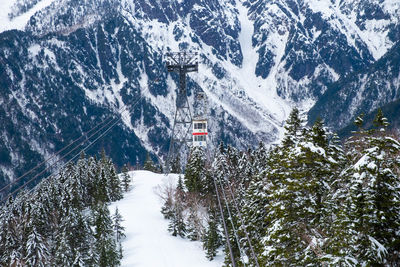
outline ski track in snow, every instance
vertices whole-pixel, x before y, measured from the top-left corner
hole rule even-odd
[[[195,241],[191,241],[178,237],[173,237],[167,230],[169,221],[164,219],[160,211],[163,203],[156,193],[156,187],[171,179],[173,181],[177,180],[177,175],[172,174],[167,176],[146,171],[135,171],[130,173],[132,179],[131,190],[125,194],[124,199],[110,205],[110,211],[113,215],[117,206],[124,220],[122,224],[125,228],[126,238],[122,241],[123,251],[122,267],[213,267],[222,266],[223,262],[223,255],[218,255],[213,261],[209,261],[205,256],[201,242]]]

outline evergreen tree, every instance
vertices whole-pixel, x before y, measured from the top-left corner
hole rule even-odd
[[[389,124],[386,117],[385,118],[382,111],[383,110],[379,108],[375,117],[373,121],[373,125],[378,131],[382,131],[382,132],[386,131],[386,127],[387,128]]]
[[[146,159],[144,163],[144,170],[155,172],[156,172],[156,168],[154,163],[153,160],[152,160],[149,152],[147,152],[146,157]]]
[[[229,168],[226,155],[225,156],[226,151],[224,146],[222,142],[221,142],[215,154],[213,162],[212,161],[211,172],[212,174],[216,180],[217,181],[221,181],[223,185],[227,181],[228,181]]]
[[[287,118],[286,123],[284,127],[286,132],[284,138],[282,142],[282,146],[285,147],[293,147],[301,138],[303,134],[304,126],[304,121],[301,119],[299,111],[296,107],[291,112],[288,119]]]
[[[331,220],[331,205],[329,195],[332,182],[332,175],[339,168],[338,163],[331,154],[335,149],[331,148],[326,130],[323,126],[322,122],[317,120],[311,130],[297,128],[287,132],[284,140],[291,140],[284,142],[276,156],[277,164],[273,162],[272,170],[269,174],[272,184],[268,187],[271,191],[269,192],[270,198],[265,208],[268,212],[266,217],[267,229],[267,236],[264,242],[266,258],[261,262],[276,264],[304,265],[326,261],[326,243],[328,239],[327,234],[331,232],[330,226]],[[293,133],[303,132],[302,136]]]
[[[122,240],[125,236],[124,232],[124,228],[121,224],[121,223],[123,220],[122,216],[119,212],[117,207],[113,216],[113,228],[115,235],[115,240],[118,242],[122,241]]]
[[[399,260],[398,252],[400,247],[400,208],[399,195],[400,183],[398,178],[400,171],[400,163],[397,157],[400,152],[400,143],[394,138],[386,133],[387,121],[383,116],[380,110],[374,120],[375,129],[369,131],[368,135],[364,135],[363,144],[358,146],[361,150],[358,152],[361,156],[354,159],[352,167],[348,169],[349,190],[346,201],[348,209],[348,217],[345,226],[347,231],[351,232],[349,244],[352,255],[357,258],[360,264],[385,265],[390,265]]]
[[[190,154],[188,162],[186,166],[184,181],[186,187],[189,192],[204,193],[205,168],[205,155],[204,151],[202,147],[193,147]]]
[[[98,169],[95,180],[96,185],[96,189],[94,197],[94,202],[96,206],[99,203],[103,203],[111,201],[110,200],[108,194],[109,189],[107,188],[108,184],[108,180],[106,170],[103,164],[98,164],[97,169]]]
[[[183,215],[183,210],[181,206],[176,204],[173,210],[172,217],[168,227],[168,231],[171,232],[172,235],[175,236],[185,237],[187,230],[186,224]]]
[[[187,224],[186,231],[186,236],[192,241],[202,240],[201,239],[201,234],[200,234],[198,226],[200,223],[196,214],[191,210],[189,210],[189,217],[188,215],[186,226]]]
[[[108,164],[109,172],[109,186],[110,190],[109,191],[109,197],[110,201],[114,201],[121,200],[123,197],[123,193],[122,189],[121,182],[117,174],[114,166],[110,160],[109,160]]]
[[[49,251],[47,246],[41,234],[36,231],[36,228],[33,228],[30,235],[29,236],[27,242],[27,254],[25,258],[25,261],[28,266],[30,266],[47,267],[49,264]]]
[[[267,155],[268,157],[267,150],[264,143],[262,142],[260,142],[258,147],[257,150],[254,151],[254,158],[253,165],[254,170],[256,173],[260,173],[264,171],[267,167],[268,166],[268,162]]]
[[[83,186],[85,189],[86,194],[83,196],[85,205],[95,206],[98,200],[98,186],[99,172],[98,163],[94,157],[90,157],[87,161],[87,167],[85,171],[85,175],[81,178],[83,178]]]
[[[213,175],[211,169],[208,167],[207,167],[204,178],[204,196],[202,196],[206,204],[207,202],[210,206],[214,205],[211,203],[215,203],[216,199],[216,195],[214,183],[213,179]]]
[[[124,165],[122,169],[122,186],[125,192],[128,192],[129,190],[130,185],[131,181],[131,178],[128,172],[129,172],[127,165]]]
[[[242,210],[242,214],[244,219],[244,223],[239,230],[243,233],[244,230],[246,230],[252,243],[253,248],[258,252],[256,253],[261,255],[263,246],[261,242],[265,235],[265,230],[269,224],[266,219],[268,210],[266,208],[270,201],[271,200],[267,197],[273,193],[269,191],[269,180],[265,173],[255,176],[251,181],[244,195],[243,199]],[[247,255],[251,255],[249,244],[244,241],[243,246]]]
[[[242,242],[243,235],[242,237],[238,229],[242,226],[239,222],[238,218],[235,213],[234,214],[235,209],[230,201],[225,204],[224,213],[224,217],[225,217],[228,234],[225,238],[229,238],[230,243],[235,262],[238,263],[243,262],[244,258],[242,247]],[[224,248],[225,254],[225,264],[231,264],[232,259],[229,255],[229,249],[226,245]],[[227,210],[229,206],[229,211]]]
[[[227,179],[231,181],[232,184],[235,184],[239,182],[241,178],[238,171],[239,155],[239,154],[238,150],[229,145],[228,145],[225,153],[225,157],[227,165],[227,171],[226,175]]]
[[[349,166],[348,160],[346,157],[337,135],[333,134],[330,142],[329,153],[336,164],[335,168],[331,169],[329,189],[324,201],[325,215],[325,229],[327,237],[329,238],[324,249],[326,261],[327,264],[335,264],[341,266],[352,266],[356,264],[348,249],[349,234],[343,224],[347,216],[347,209],[345,203],[348,186],[347,179],[345,173]]]
[[[5,206],[0,207],[0,259],[0,266],[118,266],[121,258],[117,251],[109,213],[106,204],[118,191],[113,187],[112,178],[117,177],[113,171],[114,167],[110,161],[103,156],[101,161],[96,161],[93,157],[87,160],[82,157],[77,164],[70,164],[55,175],[41,182],[31,192],[23,191],[12,201],[7,202]],[[91,213],[97,215],[90,218]]]
[[[173,160],[171,163],[171,173],[175,173],[178,174],[182,173],[181,162],[180,157],[178,154]]]
[[[165,219],[172,219],[173,217],[173,206],[172,199],[170,199],[168,198],[164,203],[164,204],[161,209],[161,213],[163,214]]]
[[[291,206],[291,200],[285,200],[287,187],[285,178],[289,175],[292,153],[299,141],[302,130],[297,111],[287,123],[286,128],[296,130],[286,131],[284,140],[287,140],[283,144],[270,151],[267,157],[266,169],[258,168],[255,163],[256,156],[256,152],[248,151],[248,158],[252,166],[249,170],[253,177],[244,196],[243,210],[244,224],[241,228],[249,233],[260,266],[286,264],[291,261],[285,263],[286,258],[279,260],[291,241],[294,240],[293,233],[289,230],[284,230],[280,227],[283,222],[282,216],[287,213],[286,209]],[[249,249],[248,245],[244,244],[245,250],[247,255],[251,255]],[[288,236],[282,236],[285,232]],[[289,125],[294,123],[295,127]],[[285,223],[285,228],[289,225]],[[271,260],[272,258],[277,260]],[[258,169],[258,171],[253,170]]]
[[[115,236],[115,240],[118,247],[119,260],[120,259],[122,259],[122,243],[121,245],[122,240],[125,236],[124,232],[124,228],[121,224],[122,220],[123,222],[122,215],[119,213],[118,208],[116,208],[115,213],[113,216],[113,228]]]
[[[66,172],[67,172],[66,176],[68,176],[63,187],[65,188],[65,201],[68,202],[68,207],[72,206],[74,208],[80,210],[82,210],[84,206],[83,195],[84,195],[83,188],[82,183],[81,185],[82,178],[82,174],[80,169],[71,164],[69,168]]]
[[[180,174],[178,177],[177,188],[177,189],[181,195],[182,194],[184,193],[184,188],[183,184],[182,177]]]
[[[104,199],[103,197],[102,201],[108,201],[106,202],[114,201],[122,199],[123,195],[122,194],[121,182],[116,173],[115,167],[110,159],[106,157],[105,153],[103,151],[100,165],[101,173],[101,181],[106,183],[102,185],[102,190],[105,192],[101,192],[101,194],[105,194]]]
[[[256,171],[266,171],[264,170],[257,170],[253,168],[253,163],[250,161],[248,153],[242,152],[239,158],[237,169],[241,178],[240,181],[240,185],[242,186],[242,190],[243,190],[249,186],[252,179],[254,175],[258,174],[258,172]],[[268,157],[267,153],[264,157]]]
[[[240,179],[237,167],[239,159],[239,156],[235,149],[230,148],[232,147],[225,148],[223,143],[221,142],[215,154],[211,169],[212,174],[215,180],[222,199],[226,201],[224,209],[224,217],[227,218],[226,223],[227,225],[228,235],[223,238],[229,238],[235,259],[237,262],[241,255],[239,249],[233,227],[237,230],[240,226],[235,215],[231,212],[235,210],[231,202],[230,190],[234,191],[235,185]],[[230,264],[231,260],[229,256],[229,248],[225,245],[225,264]],[[231,213],[230,215],[228,212],[228,206]]]
[[[79,251],[76,256],[72,266],[75,267],[83,267],[87,266],[83,258],[80,254]]]
[[[72,260],[78,264],[82,262],[89,266],[93,262],[91,257],[93,253],[92,248],[95,243],[93,236],[94,234],[90,226],[90,218],[82,213],[81,210],[75,209],[70,209],[68,214],[63,221],[62,226],[63,232],[67,232],[67,239],[71,249]]]
[[[10,266],[21,267],[25,267],[25,263],[22,256],[19,252],[19,251],[14,250],[11,252],[10,261]]]
[[[189,193],[185,200],[186,200],[188,208],[188,211],[189,215],[186,221],[187,229],[187,236],[190,240],[194,241],[197,240],[201,240],[204,236],[204,228],[201,217],[201,212],[202,208],[201,201],[198,196],[198,194],[191,194]]]
[[[183,196],[180,191],[176,191],[175,194],[174,199],[174,203],[173,201],[171,212],[166,213],[170,219],[171,220],[168,227],[168,231],[174,236],[180,235],[178,236],[182,237],[185,237],[187,232],[187,227],[185,222],[184,213],[183,215],[184,209]],[[166,216],[165,213],[164,216]]]
[[[56,241],[55,252],[54,251],[55,257],[54,261],[56,266],[72,266],[73,262],[72,248],[71,247],[68,241],[68,233],[64,231],[62,231],[58,237]]]
[[[116,266],[119,265],[119,256],[115,242],[113,229],[112,219],[109,212],[108,208],[105,204],[99,203],[95,209],[94,218],[95,233],[96,243],[97,252],[99,256],[99,266],[104,267]]]
[[[218,229],[218,222],[214,213],[214,212],[210,211],[209,214],[208,222],[208,226],[203,242],[203,248],[206,252],[206,256],[209,260],[213,260],[217,253],[217,249],[221,246],[221,238]]]

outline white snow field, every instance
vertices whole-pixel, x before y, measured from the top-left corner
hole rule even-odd
[[[34,5],[26,12],[12,19],[7,16],[11,13],[17,1],[13,0],[0,0],[0,33],[7,30],[11,30],[15,29],[19,30],[23,30],[31,17],[38,11],[43,9],[49,6],[54,0],[43,0],[39,1]]]
[[[213,261],[209,261],[205,256],[201,242],[195,241],[191,241],[178,237],[172,236],[167,230],[169,221],[164,219],[160,211],[163,203],[156,193],[156,187],[171,179],[176,180],[176,175],[172,174],[167,176],[146,171],[131,171],[130,175],[132,179],[131,190],[125,194],[123,199],[111,204],[110,210],[113,215],[117,206],[124,220],[122,224],[125,228],[126,237],[123,242],[123,252],[122,267],[211,267],[222,266],[223,262],[223,255],[218,255]]]

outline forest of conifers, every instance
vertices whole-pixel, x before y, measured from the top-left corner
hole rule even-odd
[[[202,148],[192,149],[185,171],[184,177],[179,179],[177,187],[163,192],[165,202],[162,212],[170,221],[171,234],[202,241],[208,258],[214,258],[218,246],[225,245],[226,265],[230,266],[230,253],[226,245],[215,188],[218,188],[233,254],[237,266],[285,266],[399,266],[400,258],[400,144],[396,135],[386,131],[388,123],[380,110],[376,115],[373,129],[364,129],[361,115],[355,122],[359,130],[343,141],[324,127],[323,122],[319,120],[311,127],[305,126],[300,117],[298,109],[294,109],[286,123],[284,137],[281,143],[267,150],[262,143],[257,149],[240,152],[229,146],[220,145],[210,160]]]

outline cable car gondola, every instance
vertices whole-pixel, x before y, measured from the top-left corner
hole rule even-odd
[[[193,131],[192,135],[193,139],[193,146],[197,146],[206,147],[207,145],[207,137],[208,133],[207,128],[207,120],[203,119],[193,119],[193,124],[192,122],[193,127]]]

